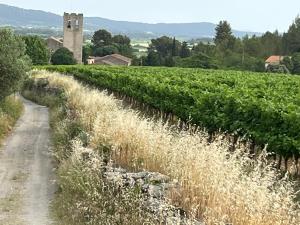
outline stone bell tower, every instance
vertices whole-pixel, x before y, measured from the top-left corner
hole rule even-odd
[[[74,55],[74,57],[77,61],[77,63],[82,64],[82,59],[83,39],[83,14],[78,14],[74,13],[68,14],[70,13],[64,13],[64,30],[63,47],[65,47],[69,49]]]

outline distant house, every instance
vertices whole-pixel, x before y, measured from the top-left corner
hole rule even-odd
[[[274,55],[272,56],[270,56],[265,62],[265,68],[267,69],[270,65],[273,66],[277,66],[281,65],[282,62],[284,58],[284,56],[280,56]]]
[[[111,54],[113,55],[109,55],[102,57],[89,57],[87,61],[88,61],[88,64],[107,65],[125,66],[130,66],[132,62],[132,59],[121,55],[119,54]]]
[[[52,53],[59,49],[60,48],[64,47],[63,46],[63,40],[64,39],[60,38],[51,37],[47,39],[47,45],[50,50]]]
[[[270,56],[265,62],[265,68],[267,72],[278,73],[285,73],[290,74],[290,72],[288,68],[287,67],[284,62],[284,58],[288,57],[288,58],[292,59],[291,58],[290,56],[280,56],[272,55],[274,56]]]

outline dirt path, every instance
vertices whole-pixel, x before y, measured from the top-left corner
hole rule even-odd
[[[46,107],[37,105],[27,100],[23,99],[25,109],[24,114],[17,123],[13,133],[7,139],[0,151],[0,225],[48,225],[54,223],[50,220],[49,211],[49,204],[53,196],[55,189],[55,184],[53,170],[53,166],[51,160],[51,152],[49,146],[50,141],[48,111]]]

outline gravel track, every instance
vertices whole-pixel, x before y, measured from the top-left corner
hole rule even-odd
[[[49,225],[54,223],[50,218],[49,206],[54,195],[55,189],[54,168],[52,162],[52,155],[50,145],[49,113],[47,108],[36,104],[20,97],[24,104],[24,113],[17,123],[11,135],[9,136],[0,150],[0,225]]]

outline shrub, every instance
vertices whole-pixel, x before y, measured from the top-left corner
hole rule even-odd
[[[7,29],[0,29],[0,100],[16,91],[19,87],[26,75],[26,72],[30,69],[29,65],[30,65],[28,56],[25,55],[25,44],[20,37],[16,36],[11,30]]]
[[[63,47],[63,48],[58,49],[52,56],[51,59],[51,63],[54,65],[73,65],[77,63],[74,57],[72,52],[68,49]]]
[[[50,53],[47,47],[45,40],[44,41],[41,37],[35,36],[25,36],[23,37],[22,37],[25,42],[26,46],[26,53],[30,58],[34,66],[35,65],[44,65],[49,64],[50,54]]]

